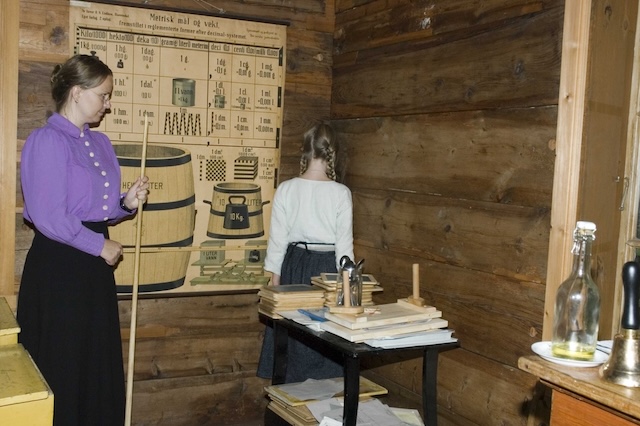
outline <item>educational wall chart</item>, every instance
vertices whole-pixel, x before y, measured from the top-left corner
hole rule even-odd
[[[70,15],[71,44],[73,53],[96,55],[112,69],[114,76],[111,110],[96,129],[107,134],[111,139],[122,170],[124,192],[140,174],[145,124],[148,128],[145,173],[150,179],[150,195],[143,211],[138,281],[140,292],[188,292],[260,287],[269,281],[263,270],[272,199],[275,192],[279,162],[279,141],[283,119],[283,101],[285,74],[286,26],[282,25],[161,10],[72,1]],[[125,255],[116,270],[116,282],[120,293],[131,292],[134,276],[137,218],[109,228],[111,237],[125,245]]]

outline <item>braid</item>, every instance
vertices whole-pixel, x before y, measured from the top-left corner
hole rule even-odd
[[[335,160],[335,153],[332,147],[328,147],[326,151],[327,164],[327,168],[326,173],[329,178],[335,181],[336,181]]]
[[[326,168],[325,172],[328,178],[341,182],[343,175],[341,160],[338,155],[341,151],[339,148],[339,143],[333,130],[328,124],[321,123],[315,126],[310,129],[305,133],[302,148],[302,155],[300,161],[300,174],[306,173],[309,162],[313,159],[320,159],[326,161]]]

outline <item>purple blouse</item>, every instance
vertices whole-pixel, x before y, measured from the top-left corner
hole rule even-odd
[[[23,216],[48,238],[68,245],[98,257],[104,245],[104,236],[83,226],[82,222],[114,222],[130,214],[120,208],[121,184],[120,169],[114,150],[107,136],[99,132],[91,131],[87,124],[82,131],[65,118],[56,113],[49,118],[46,125],[33,131],[27,139],[22,151],[20,172],[24,204]]]

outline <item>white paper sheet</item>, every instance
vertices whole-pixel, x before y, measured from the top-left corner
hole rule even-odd
[[[327,400],[343,390],[344,386],[342,382],[337,382],[330,379],[322,380],[308,379],[303,382],[279,385],[280,390],[302,401],[313,400]]]
[[[389,407],[378,400],[374,398],[365,401],[361,401],[358,405],[358,410],[356,426],[414,426],[416,423],[408,423],[397,417]],[[309,410],[319,422],[326,418],[342,423],[343,408],[342,401],[335,398],[314,402],[307,404]]]
[[[288,311],[278,311],[277,313],[281,316],[288,319],[292,320],[298,323],[306,326],[316,331],[323,331],[320,326],[321,322],[314,320],[307,316],[297,310],[290,310]]]
[[[365,340],[364,343],[374,347],[389,348],[397,348],[453,342],[457,342],[456,338],[451,337],[454,330],[450,329],[434,329],[436,330],[431,330],[404,334],[400,335]]]

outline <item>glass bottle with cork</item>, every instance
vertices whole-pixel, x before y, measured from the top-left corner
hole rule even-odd
[[[596,349],[599,325],[600,303],[599,289],[591,276],[590,268],[592,244],[595,239],[596,226],[593,222],[578,221],[573,236],[574,242],[572,252],[574,256],[572,273],[559,287],[556,295],[552,347],[552,355],[558,357],[585,361],[592,360]]]

